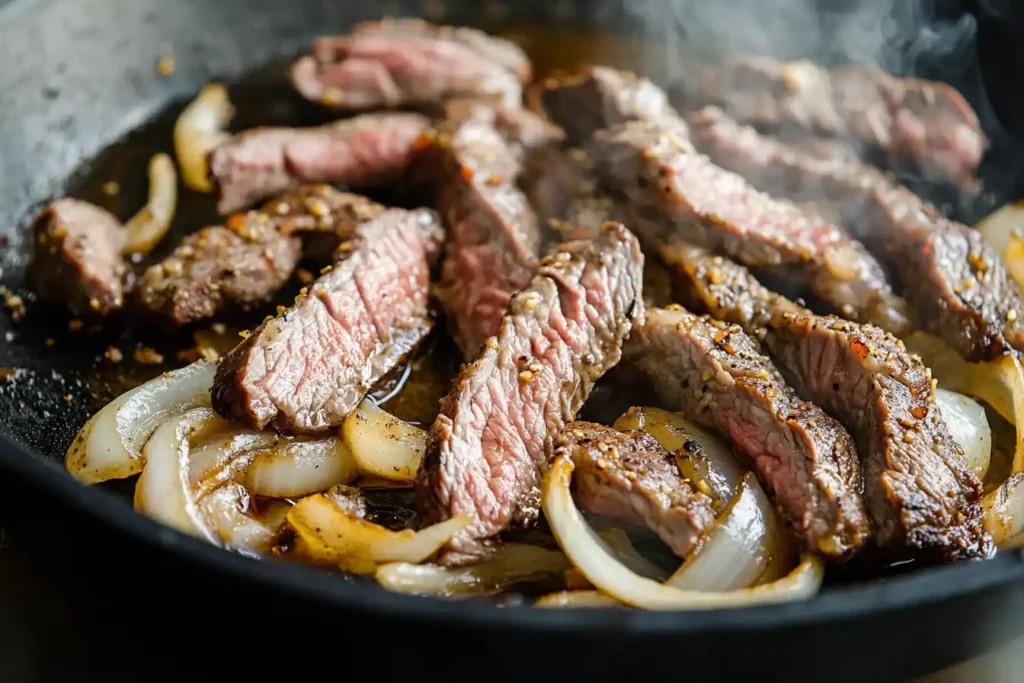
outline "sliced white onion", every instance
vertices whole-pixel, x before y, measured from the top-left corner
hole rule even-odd
[[[405,422],[384,411],[368,400],[364,400],[345,420],[342,429],[343,437],[360,470],[364,475],[392,481],[405,482],[415,481],[426,447],[427,432]]]
[[[209,405],[210,397],[209,391],[215,374],[215,363],[203,360],[181,369],[166,373],[123,394],[102,409],[83,426],[74,440],[66,455],[65,465],[70,474],[83,483],[92,484],[112,479],[125,478],[138,473],[142,468],[142,446],[158,426],[170,417],[195,407]]]
[[[514,585],[561,574],[571,568],[571,564],[562,552],[533,545],[517,543],[506,543],[495,550],[494,554],[478,564],[459,567],[446,567],[428,564],[392,563],[380,566],[375,575],[379,584],[393,591],[412,594],[445,597],[492,594],[500,592]]]
[[[598,591],[592,590],[572,590],[548,594],[537,600],[533,606],[539,608],[594,608],[623,607],[622,603]]]
[[[992,435],[985,410],[978,402],[962,394],[940,388],[936,392],[936,402],[941,412],[943,419],[953,439],[961,448],[972,469],[979,478],[983,478],[989,467],[992,447]]]
[[[997,547],[1003,549],[1024,545],[1024,473],[1019,472],[1012,475],[997,489],[983,499],[985,525]]]
[[[126,254],[147,254],[164,238],[171,226],[176,211],[177,197],[177,176],[173,162],[169,156],[159,152],[150,159],[149,168],[149,195],[147,205],[126,223],[126,241],[123,249]]]
[[[378,565],[393,562],[421,563],[432,556],[471,520],[466,516],[459,516],[417,531],[408,530],[394,531],[368,521],[340,508],[325,494],[316,494],[299,500],[287,515],[288,524],[296,532],[296,548],[300,555],[314,561],[334,565],[356,573],[373,573]]]
[[[268,501],[267,510],[259,511],[254,510],[254,502],[245,487],[235,482],[220,487],[198,500],[197,507],[211,531],[223,544],[260,553],[268,552],[277,540],[279,530],[283,526],[288,505],[282,501]]]
[[[574,466],[570,458],[564,454],[557,457],[545,477],[542,495],[543,511],[558,543],[577,569],[597,588],[608,595],[629,605],[656,610],[684,610],[713,609],[800,600],[814,595],[819,590],[825,569],[819,559],[809,555],[804,556],[799,566],[785,578],[753,588],[724,592],[684,591],[637,575],[620,563],[605,549],[601,540],[585,521],[572,499],[570,485]]]
[[[726,441],[694,424],[677,413],[653,407],[633,408],[615,422],[615,428],[620,430],[641,429],[652,435],[664,448],[676,456],[676,462],[681,474],[695,483],[700,490],[713,498],[720,507],[725,506],[733,497],[746,471],[738,464],[730,446]],[[696,442],[699,448],[694,449],[690,442]]]
[[[212,83],[202,88],[196,98],[182,112],[175,124],[173,136],[175,151],[185,184],[194,191],[208,193],[214,190],[209,178],[208,155],[215,147],[231,137],[224,131],[234,114],[234,108],[229,99],[227,90],[221,83]]]
[[[355,480],[357,473],[355,462],[349,449],[340,438],[331,437],[311,440],[287,440],[281,437],[275,447],[259,452],[246,467],[246,487],[252,494],[278,498],[296,498],[323,491],[340,484],[348,484]]]
[[[764,491],[752,473],[748,473],[740,485],[738,493],[719,517],[718,522],[701,548],[683,564],[665,583],[681,590],[710,591],[726,591],[749,587],[762,575],[777,550],[771,546],[781,534],[775,513]]]

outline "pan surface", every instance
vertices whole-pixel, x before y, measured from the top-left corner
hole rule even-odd
[[[992,560],[921,571],[832,590],[804,603],[718,612],[665,614],[612,611],[546,611],[472,603],[454,604],[391,594],[365,581],[338,579],[304,567],[245,558],[188,538],[134,513],[125,497],[106,489],[81,487],[62,471],[61,457],[76,429],[101,402],[147,372],[156,375],[162,368],[132,370],[128,376],[98,372],[104,349],[118,336],[68,337],[65,317],[40,312],[19,328],[0,316],[0,368],[19,368],[16,378],[0,386],[0,505],[26,537],[48,539],[40,544],[59,563],[72,556],[91,590],[131,595],[134,590],[170,605],[200,584],[227,604],[261,604],[265,613],[316,615],[392,629],[396,624],[454,638],[464,646],[456,663],[428,652],[429,639],[408,646],[432,661],[431,668],[453,672],[502,658],[500,677],[518,677],[546,665],[549,672],[603,678],[666,671],[666,652],[690,674],[728,677],[756,671],[762,679],[857,680],[869,671],[874,679],[897,680],[960,660],[1024,630],[1015,616],[1024,608],[1024,556],[1012,551]],[[341,31],[355,21],[400,13],[487,27],[544,23],[570,37],[584,26],[639,35],[643,13],[616,2],[392,2],[141,0],[15,0],[0,9],[0,232],[8,242],[0,252],[0,282],[16,290],[22,286],[25,226],[46,200],[80,186],[83,163],[105,163],[100,152],[213,78],[235,81],[251,70],[300,52],[316,34]],[[1007,170],[1015,142],[998,132],[991,111],[981,105],[980,112],[998,145],[990,163],[993,187],[1010,192],[1018,177]],[[142,188],[147,148],[134,154],[129,143],[122,182]],[[977,102],[980,85],[975,66],[966,65],[956,84]],[[380,664],[395,672],[423,671],[423,660],[413,657]],[[709,35],[687,37],[708,47],[743,47],[738,41]],[[176,574],[176,580],[157,589],[146,577],[153,566]],[[176,69],[171,77],[156,77],[156,61],[173,54]],[[606,61],[620,43],[593,44],[593,61]],[[828,38],[823,33],[811,44],[792,43],[792,51],[817,51]],[[137,569],[111,583],[110,568],[129,563]],[[657,60],[652,71],[669,72],[678,65]],[[127,204],[114,207],[124,218],[133,211]]]

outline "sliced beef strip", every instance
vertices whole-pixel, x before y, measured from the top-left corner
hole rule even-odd
[[[858,321],[871,321],[898,332],[907,328],[904,300],[894,295],[878,262],[858,243],[837,226],[800,209],[787,200],[774,198],[753,188],[740,176],[715,165],[687,142],[653,124],[636,121],[596,133],[591,151],[604,187],[623,200],[633,228],[650,244],[676,238],[726,255],[751,268],[800,279],[810,293],[845,316]]]
[[[297,188],[265,204],[261,210],[232,215],[223,226],[207,227],[186,237],[168,257],[145,271],[137,293],[139,306],[166,324],[181,325],[211,317],[224,308],[249,309],[265,303],[287,282],[303,254],[324,263],[333,263],[335,250],[354,232],[357,225],[379,215],[385,208],[361,196],[345,193],[321,184]]]
[[[982,526],[981,484],[970,468],[961,448],[952,440],[936,404],[931,372],[895,338],[870,325],[858,325],[830,316],[782,314],[775,317],[764,340],[780,368],[801,394],[807,396],[844,422],[855,435],[864,468],[866,499],[878,542],[881,546],[902,545],[936,554],[947,559],[986,557],[993,552],[992,540]]]
[[[359,110],[427,104],[455,97],[473,97],[497,100],[512,107],[521,104],[523,82],[530,80],[530,62],[514,43],[472,29],[435,26],[422,21],[399,20],[359,24],[347,35],[320,38],[314,43],[311,54],[300,58],[291,69],[291,81],[299,94],[311,101],[336,109]]]
[[[666,93],[651,81],[629,72],[601,66],[593,66],[581,73],[562,80],[550,79],[544,82],[544,89],[541,94],[541,103],[552,119],[566,130],[570,142],[577,145],[586,143],[595,132],[627,121],[640,120],[656,123],[685,139],[687,135],[687,125],[670,105]]]
[[[515,520],[526,521],[538,515],[540,479],[564,425],[572,420],[599,378],[620,359],[622,342],[636,322],[643,319],[642,283],[643,255],[634,236],[620,224],[611,224],[596,238],[564,243],[544,261],[527,287],[515,296],[496,336],[488,339],[479,358],[464,366],[430,431],[426,454],[417,482],[417,504],[426,525],[466,513],[473,522],[452,540],[445,561],[456,562],[481,552],[481,540],[493,536]]]
[[[511,145],[520,157],[530,150],[534,149],[560,145],[566,138],[563,130],[542,116],[521,107],[511,107],[483,100],[463,98],[445,101],[440,106],[431,108],[442,120],[462,122],[474,121],[491,126]]]
[[[356,187],[374,187],[394,182],[402,178],[414,157],[415,143],[429,124],[427,117],[412,113],[376,113],[363,115],[312,128],[263,127],[245,131],[216,147],[210,154],[211,176],[219,193],[218,210],[222,215],[245,208],[252,204],[304,183],[338,183]]]
[[[616,220],[619,213],[616,209],[614,201],[599,188],[592,163],[585,151],[579,148],[567,148],[548,146],[533,150],[527,157],[521,177],[520,184],[537,213],[542,224],[550,228],[565,239],[577,239],[598,233],[606,222]]]
[[[444,123],[427,139],[423,167],[432,175],[437,191],[437,208],[446,219],[450,233],[437,294],[445,308],[455,339],[468,359],[476,357],[484,341],[497,332],[512,296],[529,283],[536,268],[540,241],[540,226],[527,198],[516,184],[521,166],[514,148],[492,126],[475,118],[463,121],[451,120]]]
[[[679,557],[684,558],[700,546],[703,539],[715,525],[716,517],[710,497],[700,492],[680,474],[672,454],[665,450],[654,437],[642,431],[620,432],[610,427],[584,422],[573,422],[568,425],[564,433],[567,444],[563,446],[570,455],[575,466],[573,482],[580,505],[589,511],[648,527]]]
[[[260,326],[219,363],[211,395],[213,406],[221,415],[260,429],[269,424],[278,430],[303,433],[325,433],[340,424],[378,380],[390,371],[426,336],[432,325],[428,312],[430,263],[438,256],[443,236],[439,218],[433,211],[390,209],[369,222],[359,224],[346,246],[344,258],[301,293],[294,305]]]
[[[758,347],[757,343],[737,326],[687,313],[682,308],[649,310],[646,322],[635,327],[624,351],[623,365],[650,382],[662,403],[728,438],[751,462],[782,512],[809,548],[831,558],[843,558],[861,547],[871,533],[861,496],[862,484],[860,468],[852,439],[838,422],[814,404],[800,399]]]
[[[708,108],[690,119],[694,142],[719,164],[741,174],[761,189],[803,199],[820,199],[837,203],[847,228],[888,265],[916,313],[923,328],[941,338],[968,360],[977,361],[998,357],[1008,348],[1024,350],[1024,338],[1017,315],[1024,310],[1020,291],[998,254],[987,244],[979,232],[947,218],[908,189],[894,183],[883,173],[863,163],[816,157],[735,122],[718,110]]]
[[[122,256],[126,230],[112,213],[86,202],[73,199],[61,199],[47,206],[36,219],[32,227],[32,255],[28,270],[28,284],[41,299],[64,305],[75,315],[85,317],[103,316],[122,308],[125,295],[125,278],[128,271]]]
[[[974,110],[952,86],[938,82],[893,76],[878,69],[851,65],[828,69],[803,61],[785,63],[762,57],[737,57],[722,65],[699,69],[687,87],[687,104],[693,108],[708,104],[719,105],[735,118],[789,138],[805,135],[822,135],[850,141],[885,159],[892,167],[908,169],[930,178],[951,181],[967,187],[974,186],[974,175],[988,143]]]
[[[775,293],[769,292],[742,266],[695,248],[677,248],[668,256],[694,299],[698,299],[711,314],[736,323],[761,341],[796,392],[832,413],[854,434],[864,475],[864,493],[878,546],[925,550],[950,559],[988,554],[992,542],[981,529],[978,503],[981,489],[960,448],[952,441],[935,402],[930,372],[891,335],[869,325],[860,325],[829,316],[816,316]]]

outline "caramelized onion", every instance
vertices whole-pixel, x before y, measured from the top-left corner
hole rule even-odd
[[[209,392],[215,372],[215,364],[204,360],[172,372],[166,373],[123,394],[103,408],[84,425],[74,440],[66,455],[65,465],[70,474],[83,483],[92,484],[112,479],[125,478],[141,471],[143,463],[141,451],[146,441],[158,426],[167,419],[195,407],[209,405],[210,397]]]
[[[339,567],[357,573],[373,573],[378,565],[393,562],[419,563],[427,560],[470,521],[467,516],[458,516],[418,531],[407,530],[393,531],[364,519],[351,511],[341,509],[328,495],[316,494],[302,499],[288,512],[287,521],[296,534],[296,548],[300,555],[310,560]]]
[[[393,591],[414,594],[447,597],[491,594],[498,593],[515,585],[562,574],[572,566],[562,552],[537,546],[518,543],[506,543],[499,547],[484,561],[464,567],[448,567],[426,564],[419,565],[405,562],[385,564],[377,568],[376,577],[379,584]]]
[[[211,83],[204,87],[197,96],[182,112],[175,124],[173,136],[175,151],[184,182],[191,189],[198,192],[208,193],[214,190],[209,178],[208,156],[213,149],[231,137],[224,131],[234,114],[234,108],[230,102],[226,88],[221,83]]]
[[[340,484],[348,484],[355,480],[357,473],[355,462],[350,451],[339,437],[331,437],[308,440],[298,439],[290,440],[280,437],[274,446],[257,452],[246,468],[246,488],[255,495],[279,498],[295,498],[323,491]]]
[[[590,608],[623,607],[622,603],[596,590],[572,590],[548,594],[540,598],[534,603],[534,607],[541,608]]]
[[[1018,472],[1009,477],[1001,486],[983,499],[985,525],[998,548],[1003,549],[1024,545],[1024,473]]]
[[[177,177],[173,162],[168,155],[161,153],[152,156],[149,165],[149,197],[146,206],[126,223],[126,240],[123,251],[128,254],[147,254],[164,238],[171,226],[176,211],[177,195]]]
[[[369,400],[365,400],[345,419],[342,429],[343,437],[363,475],[402,483],[415,481],[426,447],[427,432],[398,419],[378,407]]]
[[[680,589],[639,576],[617,561],[605,548],[599,537],[586,522],[574,503],[570,490],[571,477],[574,466],[570,458],[563,454],[556,458],[544,479],[542,498],[544,515],[558,543],[577,569],[597,588],[612,597],[632,606],[658,610],[682,610],[713,609],[790,601],[808,598],[819,590],[824,574],[823,565],[818,558],[806,554],[797,568],[784,578],[757,587],[723,592],[703,592]]]
[[[991,214],[979,221],[976,227],[991,247],[1007,261],[1007,250],[1013,240],[1020,241],[1022,232],[1024,228],[1024,202],[1015,202],[1003,206]]]

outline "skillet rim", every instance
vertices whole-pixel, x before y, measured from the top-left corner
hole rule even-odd
[[[288,592],[322,604],[374,613],[377,617],[421,621],[459,627],[493,627],[497,621],[502,629],[587,635],[624,627],[632,633],[685,634],[703,631],[755,632],[770,628],[791,628],[882,615],[904,609],[938,604],[954,598],[963,598],[1024,579],[1024,550],[1006,551],[989,560],[963,561],[942,567],[926,568],[876,582],[862,582],[828,590],[806,601],[718,610],[662,612],[612,609],[550,610],[525,606],[501,607],[483,602],[447,600],[395,593],[372,583],[348,583],[313,567],[275,560],[250,558],[178,532],[127,507],[112,493],[76,482],[61,466],[0,434],[0,464],[61,498],[63,502],[134,541],[163,552],[174,553],[203,569],[238,576],[263,589]]]

